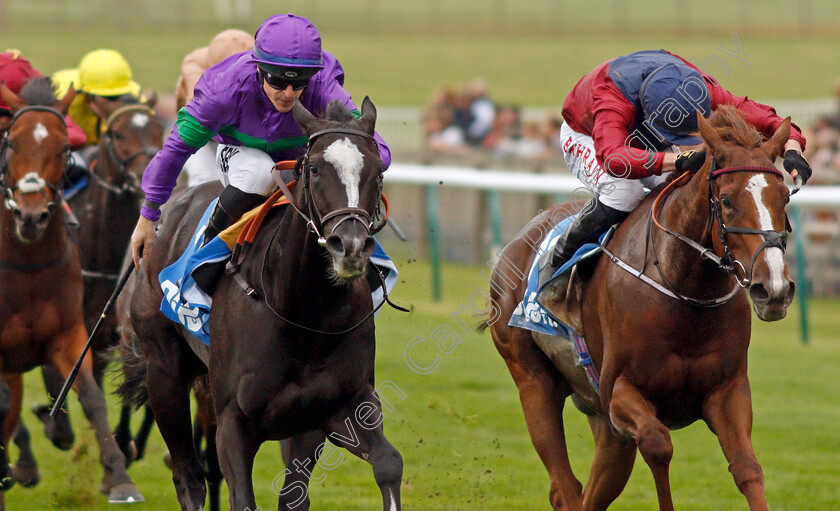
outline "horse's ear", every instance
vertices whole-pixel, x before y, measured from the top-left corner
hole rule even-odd
[[[721,147],[724,143],[717,131],[705,118],[698,110],[697,114],[699,131],[702,137],[712,151],[714,152],[715,148]]]
[[[150,93],[145,101],[145,105],[149,107],[150,109],[154,109],[155,106],[158,100],[158,95],[154,91]]]
[[[313,132],[315,123],[317,122],[317,118],[313,115],[304,107],[300,101],[296,99],[292,110],[293,116],[296,121],[303,129],[306,134]]]
[[[771,160],[775,160],[781,153],[785,144],[789,139],[791,128],[791,120],[788,116],[782,123],[776,131],[773,136],[761,145],[761,149],[769,156]]]
[[[373,135],[377,114],[376,108],[368,96],[365,97],[362,103],[361,113],[362,115],[360,119],[362,126],[369,134]]]
[[[71,104],[75,98],[76,94],[74,86],[71,84],[67,92],[63,98],[58,102],[57,108],[62,114],[66,115],[68,111]]]
[[[18,96],[13,92],[6,86],[5,82],[0,81],[0,97],[10,108],[12,112],[14,112],[25,106]]]

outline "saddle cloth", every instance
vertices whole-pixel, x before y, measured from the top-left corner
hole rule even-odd
[[[528,330],[571,339],[571,334],[576,332],[572,327],[562,322],[541,305],[537,300],[541,290],[549,286],[563,275],[570,272],[577,262],[584,258],[588,258],[600,252],[600,245],[593,243],[585,244],[576,251],[572,258],[560,267],[543,285],[539,287],[539,263],[541,258],[550,256],[561,235],[576,217],[576,214],[565,219],[555,226],[541,243],[528,273],[527,287],[522,301],[513,312],[507,326],[522,328]]]
[[[209,346],[209,316],[212,304],[212,297],[203,292],[195,283],[192,274],[198,267],[205,264],[227,260],[232,254],[233,243],[249,217],[254,216],[261,206],[243,216],[241,220],[224,231],[204,246],[201,246],[204,231],[207,226],[214,207],[218,199],[216,199],[208,207],[200,221],[189,245],[182,256],[174,263],[161,271],[159,275],[159,282],[164,295],[161,305],[161,311],[171,320],[182,325],[193,335]],[[398,278],[398,269],[376,240],[376,246],[370,261],[383,273],[386,290],[379,287],[372,292],[374,307],[378,306],[384,299],[385,290],[390,294]]]

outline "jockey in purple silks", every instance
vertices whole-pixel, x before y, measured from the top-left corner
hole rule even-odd
[[[205,243],[267,198],[277,186],[270,173],[276,161],[295,159],[305,151],[307,139],[291,113],[296,98],[315,115],[322,113],[330,101],[339,100],[352,109],[354,115],[361,116],[344,87],[344,72],[336,58],[321,49],[321,38],[315,26],[305,18],[290,14],[271,16],[256,31],[254,50],[231,56],[207,70],[196,84],[194,99],[179,111],[175,128],[143,174],[142,187],[146,195],[139,220],[131,239],[132,254],[136,265],[147,254],[155,235],[154,223],[160,219],[160,208],[169,198],[186,159],[213,138],[220,143],[215,157],[224,187],[204,235]],[[375,134],[384,171],[391,163],[390,150],[381,137]]]

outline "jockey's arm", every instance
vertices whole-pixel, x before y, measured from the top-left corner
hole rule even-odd
[[[657,152],[655,148],[645,149],[631,146],[631,141],[645,146],[648,142],[637,133],[631,131],[634,125],[635,118],[630,118],[617,111],[604,109],[596,111],[594,126],[592,132],[598,162],[606,172],[615,177],[630,179],[639,179],[647,177],[653,174],[660,174],[663,170],[663,163],[664,153]]]

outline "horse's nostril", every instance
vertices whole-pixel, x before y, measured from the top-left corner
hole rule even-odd
[[[374,237],[370,236],[365,239],[365,240],[362,253],[365,254],[372,254],[375,249],[375,242]]]
[[[342,241],[340,237],[336,235],[332,235],[327,238],[326,243],[326,247],[329,252],[336,256],[343,256],[345,252],[345,249]]]
[[[18,221],[22,221],[23,217],[22,211],[19,209],[15,209],[14,208],[13,213],[14,218]]]
[[[749,291],[750,295],[754,302],[758,302],[760,303],[767,302],[770,298],[769,294],[766,289],[761,283],[751,285]]]
[[[43,224],[48,222],[50,218],[50,213],[47,211],[41,213],[37,221],[38,224]]]

